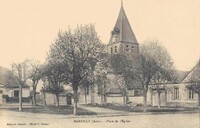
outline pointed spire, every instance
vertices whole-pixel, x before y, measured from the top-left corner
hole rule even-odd
[[[131,43],[138,44],[138,43],[134,34],[131,27],[127,17],[124,10],[123,5],[123,0],[121,0],[121,7],[116,23],[112,32],[111,38],[109,42],[109,44],[113,44],[112,43],[113,34],[114,36],[118,36],[117,37],[118,42],[127,42]]]

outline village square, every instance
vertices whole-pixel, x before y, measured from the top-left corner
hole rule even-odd
[[[138,42],[137,34],[132,28],[132,23],[129,22],[129,16],[126,12],[126,3],[122,0],[118,10],[119,12],[109,36],[109,40],[106,43],[101,41],[98,32],[95,27],[95,24],[79,24],[74,28],[57,31],[57,35],[50,45],[46,55],[46,60],[42,63],[36,59],[25,59],[21,62],[12,63],[10,69],[0,65],[0,126],[7,127],[62,127],[66,125],[77,127],[84,124],[84,127],[110,127],[114,126],[118,128],[136,126],[133,128],[164,127],[178,127],[182,128],[195,127],[199,127],[200,119],[199,115],[200,111],[200,60],[196,60],[196,62],[190,70],[178,70],[174,64],[173,56],[163,44],[157,39],[149,39],[142,43]]]

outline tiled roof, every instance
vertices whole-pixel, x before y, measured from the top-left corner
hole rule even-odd
[[[128,42],[136,44],[138,44],[137,40],[133,32],[130,24],[124,10],[123,6],[122,4],[120,11],[115,25],[114,30],[116,30],[120,33],[117,34],[117,40],[121,42]],[[109,42],[109,44],[112,44],[112,35]]]

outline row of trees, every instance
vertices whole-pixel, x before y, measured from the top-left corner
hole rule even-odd
[[[57,37],[50,47],[50,51],[48,53],[47,59],[44,64],[40,64],[35,61],[26,61],[22,63],[18,64],[13,64],[13,70],[19,78],[20,89],[28,80],[32,87],[33,91],[33,100],[36,105],[36,90],[39,80],[47,81],[48,86],[43,87],[43,90],[51,92],[56,95],[57,105],[59,105],[59,99],[58,95],[64,91],[64,85],[70,85],[73,90],[74,102],[73,113],[77,115],[77,110],[78,90],[80,87],[87,92],[88,88],[92,88],[91,89],[92,94],[94,94],[94,85],[98,85],[99,92],[101,99],[102,104],[106,102],[106,91],[108,87],[109,80],[107,78],[107,69],[112,68],[116,74],[117,78],[116,85],[118,85],[122,93],[123,91],[124,103],[125,105],[125,98],[127,95],[127,88],[130,88],[130,86],[137,86],[143,91],[144,101],[144,111],[146,111],[147,101],[147,93],[150,85],[154,85],[153,88],[157,89],[159,98],[161,91],[160,84],[170,82],[174,80],[174,68],[172,59],[167,50],[163,46],[159,45],[158,41],[150,41],[144,44],[140,48],[140,54],[137,56],[133,56],[129,54],[121,54],[109,55],[104,52],[105,45],[101,43],[93,25],[80,25],[82,26],[77,26],[77,28],[73,30],[69,29],[68,31],[58,33]],[[22,65],[24,65],[26,70],[24,76],[22,74]],[[109,68],[109,63],[111,65]],[[21,96],[21,90],[20,93]]]
[[[36,90],[37,84],[40,79],[45,79],[49,85],[43,88],[44,91],[49,91],[55,94],[57,98],[57,105],[59,105],[59,100],[58,96],[64,89],[63,85],[70,85],[73,90],[74,102],[74,106],[73,113],[77,115],[77,106],[78,90],[79,86],[84,86],[86,87],[96,81],[95,77],[95,71],[98,67],[97,63],[101,63],[104,46],[101,42],[95,30],[94,25],[82,25],[73,30],[69,30],[64,32],[59,32],[57,37],[54,43],[50,46],[50,50],[48,54],[47,60],[44,64],[40,66],[36,64],[31,62],[32,63],[24,62],[23,64],[27,68],[21,68],[21,64],[13,64],[13,70],[18,77],[19,78],[20,90],[22,90],[21,88],[29,79],[33,89],[34,100],[34,104],[36,104]],[[26,77],[22,77],[22,73],[23,73],[22,69],[26,69],[26,73]],[[97,75],[101,75],[98,72]],[[20,94],[20,100],[21,98],[21,92]],[[20,112],[22,107],[20,106]],[[32,68],[29,70],[30,66]]]

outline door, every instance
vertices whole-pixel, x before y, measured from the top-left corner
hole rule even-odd
[[[71,105],[72,104],[71,97],[72,96],[67,96],[67,105]]]
[[[152,98],[153,102],[152,101],[153,105],[154,106],[158,106],[158,102],[159,102],[158,98],[158,94],[155,90],[153,93],[153,100]],[[160,95],[160,98],[161,106],[165,106],[166,102],[166,96],[164,95],[166,95],[163,91]]]
[[[151,92],[153,93],[152,101],[153,105],[154,106],[158,106],[158,95],[156,91]]]

